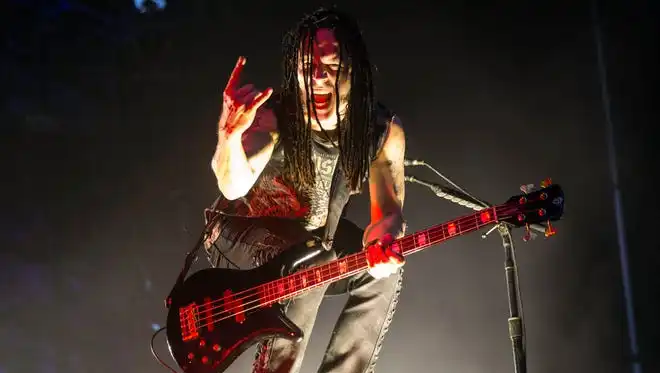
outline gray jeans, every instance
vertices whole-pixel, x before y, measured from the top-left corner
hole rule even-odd
[[[383,340],[392,320],[402,285],[402,269],[396,274],[377,281],[366,272],[311,291],[289,301],[285,304],[286,314],[304,333],[303,341],[295,342],[284,339],[274,339],[259,343],[253,373],[295,373],[299,371],[320,304],[325,296],[349,293],[349,297],[337,321],[318,372],[349,373],[360,373],[373,372]],[[223,222],[223,227],[215,244],[211,249],[211,264],[215,266],[226,266],[228,262],[214,250],[219,250],[234,263],[244,269],[260,265],[293,243],[305,239],[306,231],[280,227],[276,224],[258,224],[252,219],[223,218],[232,220]],[[335,234],[333,251],[329,252],[324,261],[335,259],[362,249],[363,230],[348,220],[342,219]]]

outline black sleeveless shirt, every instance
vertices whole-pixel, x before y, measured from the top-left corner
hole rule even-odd
[[[304,190],[287,181],[283,176],[285,162],[284,151],[280,142],[277,143],[269,161],[251,189],[245,196],[232,201],[220,195],[212,209],[224,215],[255,218],[262,217],[275,217],[298,220],[308,230],[325,227],[324,240],[331,241],[338,222],[349,199],[357,191],[351,191],[342,170],[339,150],[321,135],[314,133],[312,147],[316,177],[315,187],[311,190]],[[380,151],[387,136],[394,114],[382,104],[376,104],[375,126],[371,143],[364,145],[369,146],[371,160],[375,160]],[[278,100],[272,97],[269,106],[276,113],[281,113]],[[276,114],[278,122],[284,119]]]

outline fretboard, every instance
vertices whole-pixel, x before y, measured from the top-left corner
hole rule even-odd
[[[262,305],[290,298],[317,287],[343,279],[368,269],[365,252],[364,251],[346,256],[322,265],[303,270],[271,282],[260,285],[257,289]],[[497,217],[498,207],[493,207],[414,233],[396,240],[392,244],[392,249],[401,252],[405,257],[434,245],[463,235],[498,222]]]

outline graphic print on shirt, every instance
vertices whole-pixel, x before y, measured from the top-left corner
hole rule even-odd
[[[313,151],[313,158],[316,174],[314,188],[309,192],[310,207],[310,211],[308,215],[306,229],[311,230],[324,226],[326,222],[329,206],[329,202],[331,185],[338,157],[338,154],[334,154],[320,150]]]

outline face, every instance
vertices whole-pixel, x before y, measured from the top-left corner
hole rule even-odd
[[[314,93],[311,104],[316,109],[316,118],[312,118],[312,127],[319,130],[317,120],[326,130],[335,129],[338,121],[336,114],[338,104],[340,115],[343,116],[348,105],[348,95],[350,91],[350,68],[342,64],[340,72],[339,69],[340,64],[339,55],[339,45],[332,30],[328,29],[318,29],[312,48],[312,54],[301,56],[298,66],[298,79],[301,96],[306,116],[307,116],[307,94],[305,88],[305,78],[308,82]],[[339,85],[339,98],[335,95],[337,85]],[[304,71],[311,72],[311,78],[305,76]],[[305,48],[300,49],[306,52]]]

